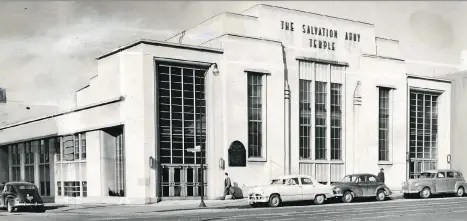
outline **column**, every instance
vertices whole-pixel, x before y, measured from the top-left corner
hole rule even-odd
[[[87,175],[87,197],[95,197],[104,196],[102,181],[104,176],[102,170],[102,165],[104,158],[102,155],[102,142],[101,137],[102,131],[97,131],[86,132],[86,161],[87,167],[86,165]]]
[[[25,143],[22,143],[18,144],[18,145],[20,156],[20,180],[23,181],[25,180]]]
[[[12,166],[11,168],[12,160],[12,145],[9,145],[7,150],[8,152],[8,169],[9,173],[8,177],[8,181],[12,181],[13,180],[12,171]]]
[[[33,152],[34,160],[33,159],[34,165],[34,183],[39,189],[40,191],[40,176],[43,174],[40,174],[39,166],[40,158],[40,152],[39,154],[40,148],[40,141],[34,141],[32,142],[31,143],[31,151]]]
[[[45,141],[48,142],[49,146],[49,167],[50,185],[50,196],[53,197],[57,194],[55,194],[56,189],[55,178],[55,139],[58,139],[56,138],[51,138]]]

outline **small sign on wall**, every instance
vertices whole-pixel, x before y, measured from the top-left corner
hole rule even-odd
[[[225,170],[225,160],[222,158],[220,158],[219,161],[219,168],[223,170]]]
[[[155,160],[151,155],[149,158],[149,167],[153,169],[155,168]]]

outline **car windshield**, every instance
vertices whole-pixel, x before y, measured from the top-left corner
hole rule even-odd
[[[357,178],[357,176],[352,176],[348,175],[350,176],[346,176],[341,180],[344,182],[356,182]]]
[[[20,185],[16,186],[17,189],[22,190],[34,190],[35,188],[35,186],[29,185]]]
[[[271,184],[284,184],[284,180],[280,179],[273,179],[271,182]]]
[[[420,174],[419,178],[434,178],[436,175],[436,173],[426,172],[424,172]]]

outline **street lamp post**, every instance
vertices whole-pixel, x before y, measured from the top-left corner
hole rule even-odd
[[[200,150],[199,149],[200,157],[200,162],[201,174],[200,180],[201,186],[200,197],[201,201],[199,207],[206,207],[206,205],[204,201],[204,164],[202,155],[203,150],[205,154],[205,133],[208,131],[202,132],[203,128],[203,123],[202,119],[201,110],[200,112],[199,121],[201,137]],[[214,76],[218,76],[219,72],[217,65],[218,64],[214,64],[213,73]],[[205,110],[206,110],[206,103],[205,89],[204,93],[203,98]],[[206,73],[208,73],[208,71],[206,71],[204,75],[204,77],[206,77]],[[206,88],[206,84],[205,83],[204,88],[204,89]],[[206,158],[206,154],[204,158],[205,160]],[[205,119],[206,121],[206,117],[205,115]]]
[[[201,111],[200,110],[199,117],[199,121],[201,137],[200,142],[201,140],[200,147],[200,161],[201,175],[200,180],[201,186],[200,197],[201,201],[199,207],[206,207],[206,205],[204,201],[204,170],[203,155],[203,151],[205,151],[205,141],[204,139],[205,135],[203,132],[203,124]],[[206,107],[205,92],[204,94],[203,98],[204,102],[204,103]]]
[[[202,158],[202,153],[205,148],[203,147],[205,146],[203,142],[201,145],[200,158],[201,176],[201,193],[200,191],[201,201],[199,207],[206,207],[204,200],[204,166]]]

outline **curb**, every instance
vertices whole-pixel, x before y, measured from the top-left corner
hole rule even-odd
[[[198,207],[182,208],[170,209],[152,210],[137,212],[125,212],[128,213],[140,214],[145,213],[161,213],[166,212],[187,211],[199,210],[220,209],[246,209],[253,208],[247,203],[244,205],[230,205],[209,207]],[[88,213],[81,211],[72,211],[75,210],[85,210],[88,208],[95,208],[99,207],[116,206],[114,205],[108,205],[102,206],[104,205],[94,206],[88,206],[80,208],[75,208],[68,206],[64,205],[63,209],[59,209],[49,210],[51,214],[52,213],[58,213],[63,212],[68,213],[91,214],[95,214],[93,213]],[[406,199],[401,195],[397,195],[395,196],[390,196],[389,195],[388,200],[392,201],[395,200],[399,200]]]

